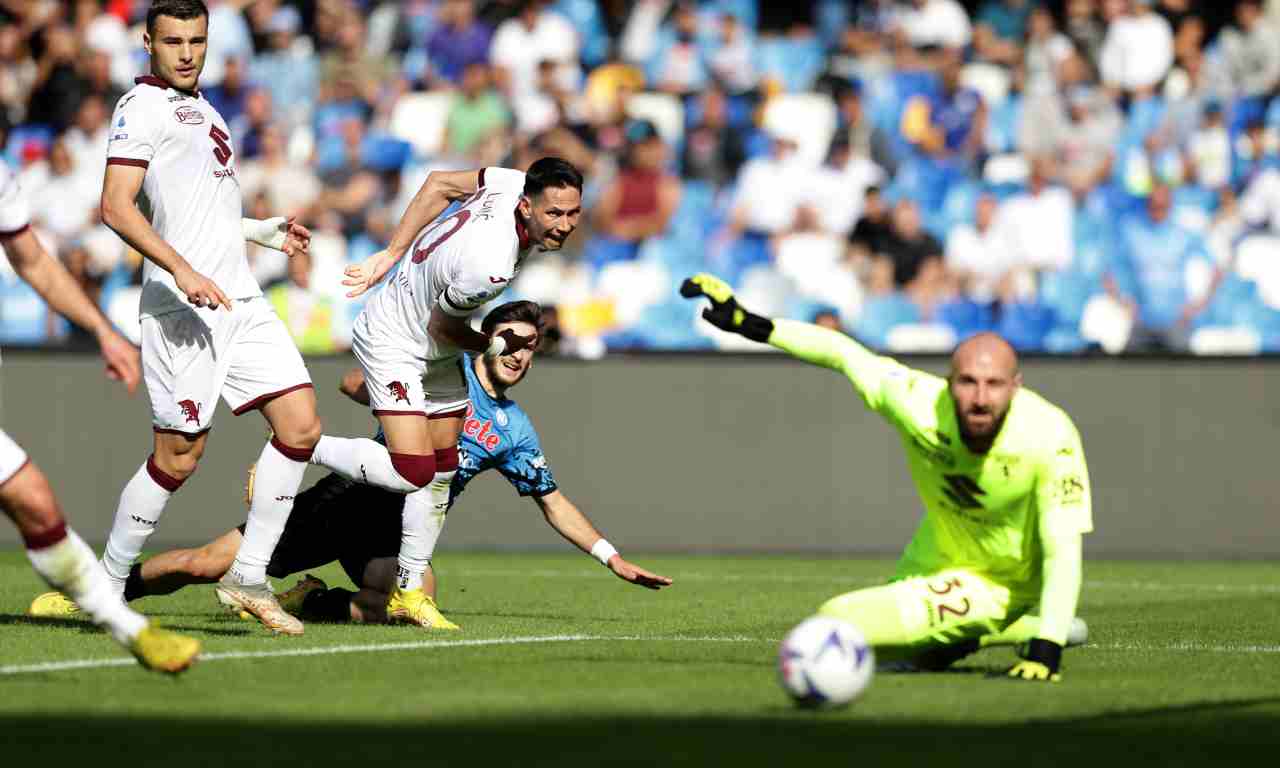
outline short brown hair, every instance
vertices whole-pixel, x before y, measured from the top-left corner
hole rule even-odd
[[[208,17],[208,10],[203,0],[154,0],[147,13],[146,20],[146,26],[148,33],[153,33],[156,19],[161,16],[166,16],[182,20],[187,20],[202,17]]]
[[[482,321],[481,332],[487,334],[491,334],[497,325],[506,323],[523,322],[531,324],[541,333],[543,320],[541,306],[536,302],[524,300],[508,302],[500,305],[489,312]]]

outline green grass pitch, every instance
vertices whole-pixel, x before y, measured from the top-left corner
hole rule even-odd
[[[210,586],[135,604],[168,625],[200,636],[210,656],[181,678],[167,679],[128,665],[15,673],[14,667],[121,656],[107,637],[82,621],[38,623],[21,616],[40,585],[19,552],[0,556],[0,761],[6,766],[87,765],[240,766],[383,765],[800,765],[822,758],[841,765],[1241,765],[1246,760],[1274,761],[1280,735],[1280,564],[1088,562],[1081,614],[1091,623],[1091,644],[1066,654],[1064,681],[1054,686],[987,678],[1014,658],[1007,650],[984,651],[944,674],[878,674],[867,693],[846,710],[814,713],[792,709],[775,682],[774,653],[783,633],[830,595],[880,580],[892,569],[890,561],[777,557],[639,557],[634,560],[677,580],[670,590],[654,593],[627,586],[581,555],[445,554],[438,558],[443,609],[464,628],[461,633],[429,634],[413,628],[310,624],[303,638],[281,638],[219,613]],[[321,573],[332,585],[348,585],[335,566]]]

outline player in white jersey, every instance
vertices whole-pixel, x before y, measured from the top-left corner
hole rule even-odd
[[[532,250],[557,251],[576,228],[581,209],[582,176],[572,165],[558,158],[542,158],[523,172],[502,168],[432,173],[409,205],[386,250],[347,270],[347,284],[356,297],[377,283],[399,262],[400,270],[368,303],[355,322],[352,348],[365,376],[372,408],[386,436],[386,447],[370,439],[320,438],[311,460],[349,478],[405,494],[397,584],[386,605],[389,618],[428,627],[450,627],[421,586],[448,508],[451,482],[458,468],[458,439],[469,397],[460,353],[464,350],[495,357],[530,346],[537,336],[521,336],[508,329],[492,336],[471,329],[469,315],[507,289]],[[453,201],[462,204],[454,213],[428,227]]]
[[[237,414],[260,409],[274,433],[258,461],[258,482],[245,535],[234,565],[217,588],[219,599],[256,615],[273,632],[301,635],[304,626],[281,609],[270,590],[265,568],[282,531],[321,428],[309,374],[285,326],[262,295],[246,262],[245,237],[291,254],[307,247],[309,233],[297,224],[242,220],[242,198],[228,124],[196,88],[206,55],[208,12],[201,0],[155,0],[148,12],[144,42],[152,71],[119,101],[112,119],[102,200],[102,220],[145,257],[141,306],[143,367],[153,415],[154,452],[124,488],[103,562],[121,596],[130,568],[157,524],[171,494],[191,475],[204,451],[218,396]]]
[[[72,597],[96,623],[106,628],[148,668],[175,673],[189,667],[201,649],[197,640],[160,629],[121,603],[89,547],[67,525],[45,474],[31,462],[21,447],[0,428],[0,508],[17,525],[34,568],[43,579]],[[0,159],[0,244],[16,272],[54,309],[94,334],[100,346],[109,378],[123,381],[132,394],[141,378],[138,351],[119,335],[60,263],[43,249],[30,228],[28,207],[8,166]]]

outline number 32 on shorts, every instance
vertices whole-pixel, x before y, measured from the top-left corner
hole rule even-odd
[[[967,616],[972,607],[969,598],[958,593],[964,589],[964,585],[958,576],[953,576],[939,577],[926,580],[925,585],[931,594],[929,601],[931,607],[932,619],[936,617],[938,624],[947,624],[949,615],[953,620]]]

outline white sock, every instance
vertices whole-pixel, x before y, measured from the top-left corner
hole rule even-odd
[[[67,595],[97,624],[107,629],[117,641],[127,645],[147,624],[147,619],[126,606],[121,597],[114,591],[105,571],[100,567],[91,550],[74,531],[67,529],[65,538],[47,547],[26,550],[34,569],[52,586]]]
[[[102,560],[103,566],[115,592],[122,597],[130,569],[141,553],[149,537],[153,534],[173,492],[183,482],[166,474],[154,464],[154,457],[150,457],[139,469],[127,484],[121,494],[116,514]]]
[[[241,545],[227,576],[242,584],[262,584],[267,582],[266,569],[292,510],[295,496],[302,481],[307,462],[285,456],[274,437],[264,448],[258,461],[249,515]]]
[[[401,590],[415,590],[423,588],[423,576],[432,558],[435,546],[442,531],[447,507],[447,482],[445,486],[445,507],[437,510],[435,502],[438,495],[435,479],[427,487],[405,496],[405,502],[402,514],[402,537],[398,560],[397,583]]]
[[[327,468],[351,480],[401,493],[413,493],[419,489],[395,471],[388,448],[373,440],[365,438],[344,438],[325,435],[321,437],[312,454],[310,462]]]

